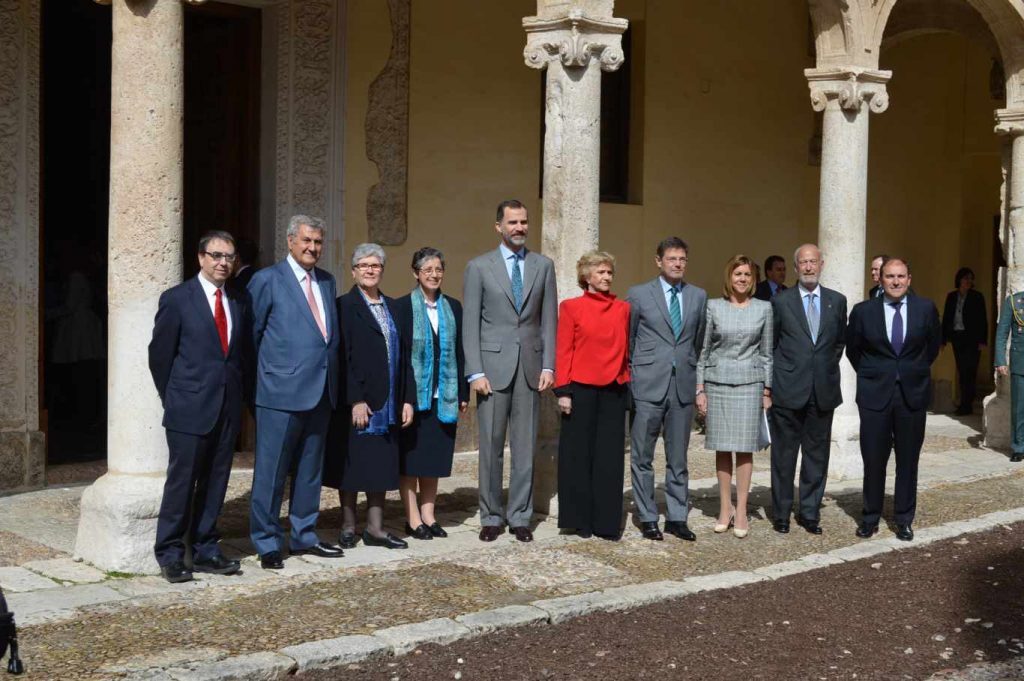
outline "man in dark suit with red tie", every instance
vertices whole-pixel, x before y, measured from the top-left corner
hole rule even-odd
[[[941,331],[937,309],[932,301],[908,293],[911,281],[909,266],[905,259],[893,257],[883,261],[880,281],[885,295],[861,302],[853,308],[848,322],[846,348],[847,356],[857,373],[857,401],[860,417],[860,443],[864,469],[862,520],[856,535],[866,539],[877,532],[884,499],[886,467],[891,449],[895,449],[896,467],[894,518],[897,539],[913,540],[912,524],[916,509],[918,463],[925,432],[926,413],[931,391],[931,366],[940,351]]]
[[[150,370],[165,411],[163,420],[169,449],[167,476],[157,526],[155,554],[163,576],[172,583],[192,580],[192,571],[231,575],[239,570],[239,562],[225,558],[219,549],[216,525],[224,500],[238,431],[251,354],[252,322],[245,295],[226,288],[235,256],[235,243],[229,232],[215,231],[203,235],[198,244],[199,275],[165,292],[160,298],[149,354]],[[186,541],[192,545],[192,569],[185,565]]]

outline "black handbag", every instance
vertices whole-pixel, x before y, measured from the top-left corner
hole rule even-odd
[[[18,644],[14,614],[8,610],[7,602],[1,589],[0,592],[0,661],[10,647],[10,656],[7,671],[16,675],[24,673],[24,665],[18,655]]]

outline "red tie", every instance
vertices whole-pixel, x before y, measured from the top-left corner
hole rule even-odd
[[[216,325],[220,339],[223,352],[227,357],[228,351],[228,340],[227,319],[224,307],[222,301],[222,290],[218,288],[215,292],[215,311],[214,316]]]

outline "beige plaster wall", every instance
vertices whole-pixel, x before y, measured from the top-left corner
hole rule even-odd
[[[723,263],[732,253],[743,252],[759,260],[776,251],[788,258],[796,244],[817,238],[818,168],[808,162],[808,148],[817,126],[802,71],[813,64],[805,0],[724,0],[712,3],[669,0],[618,0],[615,12],[642,27],[636,44],[643,56],[634,60],[634,164],[642,164],[642,182],[631,205],[602,204],[602,247],[619,256],[617,291],[653,276],[653,246],[665,235],[676,233],[691,243],[690,281],[717,292]],[[408,261],[415,248],[428,244],[442,248],[448,256],[447,290],[461,296],[461,273],[469,258],[496,246],[492,213],[498,200],[515,195],[531,207],[533,245],[540,244],[541,75],[523,65],[521,17],[535,13],[532,0],[414,0],[412,7],[409,178],[409,238],[403,246],[390,248],[385,291],[398,295],[409,288]],[[913,258],[915,289],[941,303],[957,266],[967,263],[979,273],[978,288],[989,296],[991,277],[991,216],[998,212],[999,164],[988,87],[989,58],[958,35],[925,35],[900,43],[882,56],[882,67],[894,69],[889,111],[871,118],[868,250],[900,251]],[[387,60],[391,34],[384,4],[376,0],[349,0],[345,182],[345,252],[366,238],[366,192],[376,180],[376,167],[365,158],[366,89]],[[939,375],[952,378],[952,357],[940,359]],[[830,257],[860,257],[856,254],[826,254]]]

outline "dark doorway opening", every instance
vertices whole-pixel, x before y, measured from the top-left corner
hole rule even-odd
[[[42,6],[41,85],[41,250],[43,321],[40,418],[47,435],[47,465],[100,460],[106,457],[106,376],[107,264],[108,236],[112,8],[84,0],[44,0]],[[212,1],[201,6],[187,6],[185,15],[184,218],[183,235],[184,277],[197,273],[196,244],[200,235],[210,229],[226,229],[239,238],[259,242],[259,126],[261,11]],[[149,344],[150,329],[139,329],[138,344]],[[147,389],[149,377],[140,377],[140,389]]]

